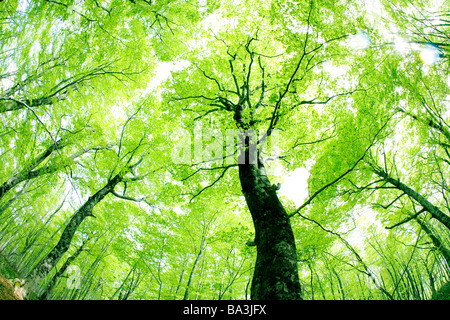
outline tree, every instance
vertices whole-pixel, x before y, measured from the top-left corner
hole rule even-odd
[[[260,16],[254,19],[256,25],[246,25],[251,30],[256,30],[254,34],[246,35],[234,30],[212,34],[209,46],[214,53],[206,62],[195,60],[191,62],[190,71],[181,73],[179,77],[184,83],[188,76],[189,90],[178,81],[171,87],[175,94],[174,101],[183,105],[182,109],[198,114],[194,121],[206,120],[223,128],[237,128],[242,149],[237,158],[240,185],[255,226],[255,242],[258,254],[252,284],[252,299],[298,299],[302,297],[298,278],[296,245],[288,214],[277,195],[277,187],[269,181],[264,162],[265,152],[262,147],[266,139],[272,136],[274,130],[288,128],[297,124],[294,115],[317,106],[323,105],[342,96],[346,96],[363,89],[357,88],[340,93],[326,95],[327,90],[318,89],[317,96],[306,98],[309,93],[301,87],[309,84],[316,77],[321,77],[314,73],[330,54],[323,49],[346,38],[348,34],[329,34],[320,28],[319,18],[321,13],[315,6],[314,2],[310,2],[307,10],[303,12],[303,21],[296,21],[306,29],[298,35],[296,31],[289,34],[292,38],[284,39],[279,42],[271,41],[270,34],[276,32],[271,21],[264,21],[263,15],[269,8],[261,8]],[[236,166],[233,162],[223,167],[222,163],[235,154],[229,152],[231,146],[227,136],[226,148],[219,146],[217,151],[227,150],[224,156],[207,154],[207,159],[199,163],[202,167],[193,172],[221,170],[221,175],[205,188],[194,194],[191,200],[223,178],[228,170]],[[300,42],[300,50],[277,53],[277,49],[293,40]],[[281,17],[282,13],[292,14],[296,10],[301,10],[299,3],[297,8],[275,13],[270,11],[272,19],[281,24],[288,22]],[[244,38],[248,41],[236,44],[228,42],[231,38]],[[198,90],[192,93],[192,84],[199,81]],[[209,167],[209,162],[220,164]],[[293,133],[294,137],[300,138],[297,133]],[[331,83],[328,93],[334,87]],[[275,6],[269,10],[280,9]]]
[[[386,47],[386,42],[377,47],[392,54],[383,64],[385,69],[372,73],[373,79],[384,84],[380,88],[378,97],[369,93],[365,102],[360,101],[356,105],[359,118],[375,123],[384,118],[390,122],[378,136],[373,147],[364,159],[343,179],[331,181],[336,185],[325,184],[325,188],[319,188],[318,175],[312,175],[312,185],[317,184],[318,193],[313,193],[320,201],[344,201],[343,209],[337,209],[336,213],[341,214],[350,207],[354,210],[371,203],[373,208],[382,218],[383,223],[390,221],[389,231],[400,226],[404,227],[407,222],[417,221],[420,227],[432,239],[433,247],[418,246],[416,239],[406,236],[406,231],[392,231],[394,236],[402,243],[414,241],[416,245],[408,244],[419,249],[412,252],[406,264],[408,270],[412,258],[418,259],[419,251],[431,252],[440,252],[445,259],[446,248],[436,235],[446,238],[448,217],[446,203],[446,169],[443,165],[447,157],[444,145],[446,144],[446,118],[443,113],[445,109],[439,104],[446,99],[441,96],[448,84],[441,82],[445,61],[427,61],[423,60],[424,46],[414,49],[413,44],[420,44],[418,32],[413,34],[411,39],[405,38],[406,43],[411,43],[411,51],[403,52],[400,60],[399,52]],[[394,5],[386,4],[387,11],[392,13],[392,20],[384,20],[392,25],[392,21],[406,21],[407,17],[401,14]],[[332,172],[337,160],[331,161],[324,157],[322,161],[315,163],[316,170]],[[393,282],[393,296],[397,294],[399,283],[405,279],[401,277]],[[440,223],[436,224],[425,218],[424,211]],[[324,205],[316,204],[318,210],[323,210]],[[428,226],[433,226],[435,233],[430,233]],[[417,240],[423,238],[414,231],[412,235],[417,236]],[[446,27],[437,23],[436,28]],[[354,133],[348,132],[346,136],[351,137]],[[373,110],[367,111],[367,103]],[[360,139],[365,135],[357,133]],[[336,148],[343,148],[343,143]],[[334,209],[329,207],[328,212]],[[400,30],[406,25],[402,24]],[[396,45],[400,45],[398,39]]]
[[[448,4],[438,7],[432,2],[381,1],[378,7],[366,1],[347,2],[266,0],[262,1],[42,1],[32,2],[9,0],[0,3],[0,160],[0,273],[27,279],[31,299],[248,299],[277,299],[427,299],[433,297],[450,277],[448,177],[450,134],[448,123]],[[67,285],[76,278],[77,286]]]

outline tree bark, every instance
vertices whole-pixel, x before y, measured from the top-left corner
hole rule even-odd
[[[71,264],[79,255],[83,250],[84,244],[82,244],[77,250],[74,254],[67,259],[62,266],[56,273],[51,280],[48,285],[44,292],[39,296],[38,300],[47,300],[52,290],[56,284],[59,278],[67,269]]]
[[[432,241],[433,244],[442,255],[446,261],[447,264],[450,268],[450,250],[445,247],[442,243],[440,239],[436,236],[433,233],[428,227],[425,223],[425,222],[416,217],[415,219],[419,224],[421,227]]]
[[[255,242],[257,249],[257,256],[251,288],[251,300],[297,300],[302,298],[298,274],[297,256],[295,240],[288,216],[276,193],[276,187],[272,186],[266,174],[265,167],[257,154],[257,162],[252,164],[248,137],[246,137],[244,144],[246,151],[241,153],[239,161],[239,177],[243,193],[254,223],[255,233]],[[242,156],[247,157],[242,160]]]
[[[90,216],[94,216],[92,212],[93,208],[109,193],[113,190],[116,185],[123,179],[122,174],[119,173],[113,178],[101,189],[89,198],[75,213],[72,217],[62,233],[60,239],[53,249],[36,265],[30,274],[32,279],[36,278],[37,280],[41,279],[47,275],[58,262],[63,255],[69,248],[73,237],[76,231],[85,218]]]
[[[446,226],[450,231],[450,217],[443,212],[437,207],[430,203],[427,199],[417,192],[408,186],[396,179],[390,177],[385,171],[381,170],[374,170],[375,173],[381,177],[386,181],[398,189],[402,191],[411,198],[417,201],[424,209],[430,213],[432,217],[440,222]]]

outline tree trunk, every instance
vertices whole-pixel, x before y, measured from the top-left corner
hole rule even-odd
[[[187,300],[189,299],[190,289],[196,269],[204,250],[204,245],[202,240],[202,243],[200,247],[200,249],[195,260],[190,273],[186,287],[186,289],[184,295],[183,300]]]
[[[63,255],[69,248],[73,237],[77,229],[86,217],[93,216],[92,211],[96,204],[98,204],[107,194],[111,192],[118,183],[122,180],[122,174],[117,174],[114,178],[109,181],[105,186],[87,200],[75,213],[64,230],[57,244],[34,268],[30,274],[32,279],[36,278],[37,281],[47,275],[58,262]]]
[[[420,194],[408,186],[396,179],[390,177],[385,171],[381,170],[374,170],[375,173],[381,177],[387,182],[394,186],[398,189],[402,191],[411,198],[417,201],[424,209],[430,213],[432,217],[440,222],[446,226],[450,231],[450,217],[443,212],[438,208],[431,203],[424,197]]]
[[[188,258],[186,253],[185,260],[183,262],[182,270],[180,276],[175,293],[175,297],[177,295],[180,289],[183,279],[185,271],[186,265],[188,261]]]
[[[446,261],[448,266],[450,267],[450,250],[449,250],[444,246],[439,238],[433,234],[433,233],[423,221],[416,217],[415,219],[419,224],[421,227],[432,241],[433,244],[438,250],[442,255]]]
[[[239,176],[242,189],[245,199],[253,220],[255,231],[255,242],[257,249],[257,256],[251,288],[251,300],[288,300],[301,299],[301,291],[298,274],[297,255],[294,236],[288,216],[276,193],[276,187],[271,185],[262,162],[257,154],[256,161],[251,161],[251,157],[248,136],[244,145],[247,151],[240,154],[239,162]],[[246,155],[246,159],[241,158]]]
[[[61,267],[52,278],[44,292],[39,296],[38,300],[47,300],[52,290],[56,284],[59,278],[67,269],[71,264],[79,255],[83,250],[84,244],[85,243],[83,243],[72,256],[68,257],[68,258]]]

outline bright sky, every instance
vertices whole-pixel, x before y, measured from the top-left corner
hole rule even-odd
[[[280,189],[278,193],[282,196],[284,196],[291,200],[298,206],[302,205],[305,200],[307,199],[308,195],[307,180],[309,176],[309,171],[305,168],[297,168],[291,173],[283,177],[284,182],[282,184]]]

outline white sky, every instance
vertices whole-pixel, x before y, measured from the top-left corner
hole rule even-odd
[[[308,195],[308,185],[307,180],[309,176],[309,171],[305,168],[297,168],[291,173],[283,177],[284,182],[283,182],[279,191],[279,195],[284,196],[291,200],[298,206],[302,205],[305,200],[307,199]]]

